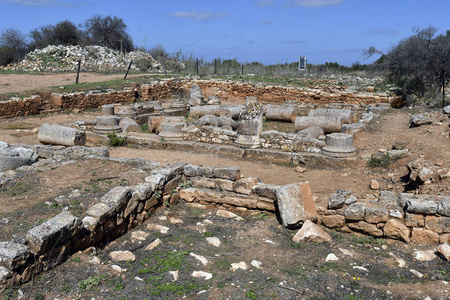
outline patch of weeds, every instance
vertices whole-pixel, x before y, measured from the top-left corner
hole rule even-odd
[[[101,276],[89,276],[88,278],[80,281],[77,284],[80,289],[89,290],[90,290],[95,286],[99,285],[102,278]]]
[[[337,264],[332,262],[328,262],[323,265],[319,266],[318,265],[318,269],[323,272],[330,271],[328,270],[337,271],[342,271],[341,267]]]
[[[291,276],[295,276],[301,279],[306,279],[308,278],[306,274],[306,269],[302,267],[298,267],[292,266],[287,269],[283,270],[283,271]],[[276,282],[275,280],[274,282]]]
[[[107,134],[108,142],[109,145],[114,147],[115,146],[121,146],[125,144],[125,137],[121,137],[117,136],[114,132]]]
[[[70,293],[71,292],[71,288],[67,285],[65,285],[61,290],[65,292]]]
[[[179,187],[183,189],[189,188],[192,187],[192,182],[188,180],[186,181],[185,181],[179,184]]]
[[[245,293],[245,297],[249,299],[256,299],[258,298],[256,293],[252,290],[250,290]]]
[[[4,291],[5,293],[3,297],[4,300],[10,300],[14,298],[18,295],[18,293],[16,289],[12,288],[8,288]]]
[[[189,251],[178,251],[168,252],[156,251],[152,256],[152,260],[148,259],[147,263],[151,263],[152,265],[148,267],[138,270],[138,274],[155,273],[160,273],[167,272],[172,270],[181,269],[183,265],[185,257],[189,254]],[[144,258],[144,262],[146,261]]]
[[[83,213],[82,212],[81,202],[77,200],[72,200],[70,203],[70,205],[73,207],[70,209],[73,214],[79,216]]]
[[[198,291],[199,287],[197,283],[193,283],[181,284],[175,282],[171,282],[164,285],[157,286],[157,290],[161,292],[169,292],[177,294],[180,297],[193,292]]]
[[[267,217],[267,213],[263,212],[261,212],[259,213],[254,217],[258,220],[263,220]]]
[[[72,259],[73,262],[80,263],[81,262],[81,258],[80,257],[76,257]]]
[[[39,292],[37,292],[34,297],[35,300],[45,300],[45,296]]]
[[[123,290],[125,286],[123,282],[122,278],[119,278],[119,279],[115,281],[114,290],[115,291]]]
[[[381,246],[387,243],[388,242],[384,239],[380,238],[375,238],[371,236],[358,236],[352,235],[353,242],[357,245],[366,245]]]
[[[367,166],[377,168],[375,167],[387,168],[391,163],[395,162],[400,159],[400,156],[390,156],[389,153],[385,153],[387,154],[376,155],[372,155],[370,159],[367,162]]]
[[[206,232],[202,234],[206,237],[212,237],[213,235],[213,233],[206,231],[208,232]]]

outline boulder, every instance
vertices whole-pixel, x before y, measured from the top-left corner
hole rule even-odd
[[[409,123],[409,127],[416,127],[432,123],[432,121],[429,117],[422,114],[414,114],[410,119]]]
[[[442,256],[448,261],[450,261],[450,248],[449,244],[445,243],[443,243],[437,247],[437,252]],[[450,106],[449,107],[450,109]]]
[[[14,148],[4,142],[0,142],[0,172],[8,170],[14,170],[22,166],[26,165],[30,165],[34,163],[38,160],[38,156],[33,150],[21,147]]]
[[[395,219],[391,219],[386,222],[386,223],[384,227],[384,235],[389,238],[399,239],[404,241],[406,242],[410,242],[410,229],[403,224],[400,220]]]
[[[122,132],[142,132],[142,128],[139,126],[135,120],[129,117],[125,117],[120,120],[119,125],[122,129]]]
[[[13,242],[0,242],[0,266],[13,270],[19,268],[25,264],[28,259],[31,255],[30,249],[25,245]]]
[[[293,238],[293,241],[297,243],[302,242],[313,242],[317,243],[328,242],[328,243],[332,241],[331,236],[328,234],[322,229],[320,227],[309,220],[306,220],[303,225],[301,229],[297,232]]]

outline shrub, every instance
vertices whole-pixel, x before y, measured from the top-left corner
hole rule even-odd
[[[108,140],[108,144],[111,146],[121,146],[125,144],[125,137],[121,137],[117,136],[114,132],[107,134]]]

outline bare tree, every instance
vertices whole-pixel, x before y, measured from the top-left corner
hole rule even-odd
[[[28,48],[25,37],[19,30],[11,28],[3,30],[0,36],[0,65],[6,66],[8,64],[18,61],[24,57],[28,50]]]

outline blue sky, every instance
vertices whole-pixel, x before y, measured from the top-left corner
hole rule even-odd
[[[320,64],[327,62],[337,62],[344,65],[350,65],[355,62],[369,63],[374,60],[363,60],[361,56],[362,50],[373,45],[385,52],[401,40],[411,35],[413,27],[425,28],[431,25],[437,27],[441,33],[450,28],[450,0],[233,0],[120,0],[0,0],[0,29],[15,28],[27,34],[32,30],[47,25],[52,25],[67,19],[78,25],[96,14],[104,16],[110,15],[122,18],[128,26],[128,32],[132,36],[135,46],[151,48],[160,43],[170,54],[180,50],[186,55],[192,55],[209,60],[219,57],[224,59],[235,58],[242,62],[258,61],[267,64],[297,61],[299,56],[306,56],[309,63]]]

